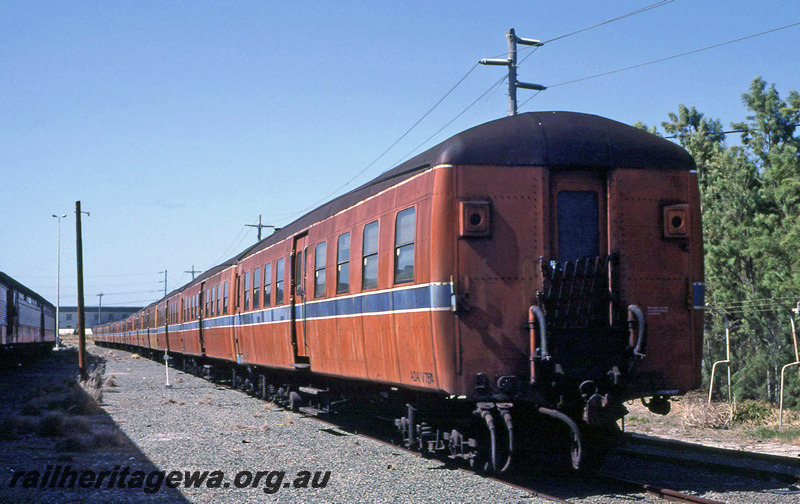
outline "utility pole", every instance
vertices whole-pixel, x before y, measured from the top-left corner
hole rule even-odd
[[[53,214],[52,217],[57,218],[58,224],[57,253],[57,292],[56,315],[56,323],[55,346],[57,350],[60,346],[60,337],[59,333],[60,329],[60,323],[59,319],[60,315],[60,222],[61,218],[65,218],[67,214],[57,215]]]
[[[195,273],[198,273],[202,271],[196,270],[195,270],[193,265],[192,264],[192,269],[188,271],[184,271],[184,273],[191,273],[192,277],[193,282],[195,278]]]
[[[97,324],[99,325],[102,323],[101,318],[101,312],[102,300],[102,296],[104,295],[102,292],[98,294],[99,299],[98,310],[98,319]]]
[[[259,221],[257,225],[255,224],[247,224],[244,226],[250,227],[254,227],[258,228],[258,231],[257,240],[261,242],[262,236],[261,232],[262,228],[271,228],[275,230],[273,231],[278,231],[282,228],[271,225],[263,225],[261,222],[261,215],[259,215]]]
[[[513,27],[507,33],[507,37],[509,52],[508,59],[482,59],[478,63],[485,65],[508,66],[508,72],[509,117],[517,114],[517,108],[516,89],[521,88],[541,91],[546,89],[546,87],[538,84],[523,83],[517,81],[517,53],[516,44],[520,44],[539,47],[544,44],[538,40],[521,38],[516,36]]]
[[[164,297],[168,296],[167,295],[167,271],[166,269],[163,271],[164,275],[164,281],[163,279],[164,287]],[[159,281],[160,284],[163,281]],[[158,272],[161,273],[163,272]]]
[[[76,236],[77,258],[78,301],[79,348],[79,367],[81,376],[84,380],[87,376],[86,348],[85,335],[85,313],[84,296],[83,273],[82,246],[81,217],[82,213],[86,213],[88,217],[90,212],[82,212],[80,201],[76,201]]]

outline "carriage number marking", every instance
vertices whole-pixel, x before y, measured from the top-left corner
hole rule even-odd
[[[411,382],[420,382],[427,385],[433,385],[434,382],[433,377],[433,373],[425,372],[411,371]]]

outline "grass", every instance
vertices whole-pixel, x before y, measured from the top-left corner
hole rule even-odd
[[[103,451],[127,444],[127,438],[118,427],[105,424],[100,405],[104,388],[117,386],[113,375],[104,379],[104,363],[95,363],[87,380],[80,383],[73,378],[38,385],[31,393],[27,401],[15,412],[0,414],[0,440],[12,442],[25,442],[29,436],[35,436],[45,439],[51,439],[56,451],[61,453],[94,451]]]
[[[745,433],[752,437],[768,440],[779,440],[792,442],[800,440],[800,427],[791,427],[780,430],[766,426],[758,426],[751,429],[746,429]]]

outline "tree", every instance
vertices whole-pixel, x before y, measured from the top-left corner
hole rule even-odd
[[[734,128],[741,131],[741,145],[726,146],[721,121],[707,118],[693,107],[680,106],[661,126],[695,157],[700,180],[705,246],[706,283],[709,301],[728,312],[735,328],[732,334],[734,385],[737,397],[777,400],[780,366],[795,360],[786,311],[777,305],[779,299],[793,304],[800,299],[800,142],[795,133],[800,117],[800,94],[792,90],[784,102],[775,88],[759,77],[752,81],[749,92],[742,95],[743,102],[751,113],[745,122],[732,123]],[[709,374],[712,361],[724,359],[724,323],[710,316],[707,320],[707,355],[704,360],[704,370]],[[792,384],[794,398],[800,389],[796,380]]]

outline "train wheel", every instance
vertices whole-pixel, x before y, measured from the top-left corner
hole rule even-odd
[[[567,415],[559,411],[547,408],[540,407],[539,412],[566,424],[569,429],[569,451],[570,461],[573,469],[580,471],[590,470],[593,466],[590,460],[592,452],[589,448],[586,442],[586,438],[575,422]]]

